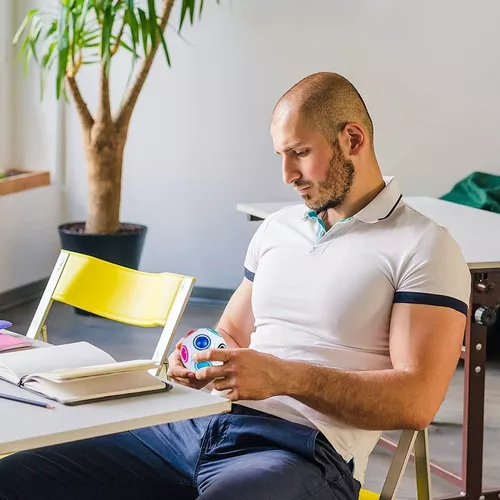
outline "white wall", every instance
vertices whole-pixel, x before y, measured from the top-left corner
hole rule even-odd
[[[38,170],[47,170],[51,171],[53,179],[58,182],[58,121],[59,116],[53,81],[53,76],[47,79],[46,91],[42,101],[40,87],[40,73],[33,60],[25,77],[24,68],[22,61],[17,64],[11,64],[11,69],[14,73],[13,97],[15,108],[11,120],[15,133],[13,139],[13,157],[12,162],[15,167]],[[15,23],[13,31],[15,33],[28,11],[33,8],[50,8],[51,4],[56,5],[59,0],[13,0],[16,2],[14,19]],[[13,60],[17,55],[19,47],[13,47]]]
[[[59,249],[57,226],[60,222],[61,212],[60,188],[57,183],[57,120],[58,116],[54,98],[49,95],[42,104],[40,100],[38,73],[34,70],[30,71],[27,79],[22,76],[23,65],[14,63],[17,52],[12,46],[12,39],[22,19],[31,7],[42,4],[42,0],[0,0],[0,168],[18,168],[51,171],[53,185],[11,194],[0,196],[0,233],[2,237],[0,245],[0,293],[17,288],[48,277],[55,263]]]
[[[54,202],[58,197],[58,188],[54,186],[45,186],[8,195],[0,196],[0,232],[2,239],[0,246],[0,293],[5,292],[47,278],[54,266],[58,253],[58,245],[56,228],[60,216],[59,209],[59,204]]]
[[[150,227],[141,268],[151,270],[169,270],[196,275],[200,286],[234,288],[240,280],[246,246],[256,227],[234,208],[238,202],[297,199],[291,188],[282,185],[279,158],[274,155],[268,129],[270,114],[274,103],[285,90],[308,73],[333,69],[351,79],[366,100],[375,123],[377,152],[384,174],[397,176],[406,195],[440,195],[473,170],[482,170],[500,174],[497,147],[500,128],[500,67],[498,63],[500,2],[493,0],[479,2],[372,0],[333,1],[329,0],[222,0],[220,5],[208,0],[202,20],[183,32],[190,42],[186,44],[170,29],[169,36],[173,68],[168,69],[160,53],[134,115],[126,153],[122,219],[146,224]],[[67,172],[68,220],[84,217],[86,187],[78,124],[73,111],[68,118]],[[128,74],[124,63],[115,67],[113,86],[117,91]],[[94,103],[96,80],[91,73],[83,80],[89,100]]]
[[[0,2],[0,170],[8,168],[13,153],[12,148],[12,139],[10,118],[13,113],[12,105],[13,89],[10,69],[12,62],[12,54],[10,42],[12,31],[12,22],[14,18],[13,5],[10,1]]]

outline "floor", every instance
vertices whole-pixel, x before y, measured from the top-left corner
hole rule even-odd
[[[73,309],[67,306],[55,303],[51,311],[47,322],[50,341],[55,344],[84,339],[102,348],[119,360],[146,357],[151,355],[159,335],[159,329],[144,329],[124,326],[101,318],[75,315]],[[461,472],[461,429],[463,400],[463,370],[459,367],[456,372],[446,398],[434,422],[429,428],[431,459],[457,474]],[[500,489],[500,333],[491,339],[492,343],[488,349],[488,363],[486,373],[487,401],[485,411],[485,440],[483,484],[489,488]],[[188,306],[178,330],[178,338],[191,329],[215,325],[225,304],[192,300]],[[380,492],[391,458],[391,453],[377,446],[371,457],[366,478],[365,487]],[[2,312],[0,316],[14,323],[14,331],[26,333],[37,303],[33,302]],[[413,465],[410,463],[398,493],[398,499],[414,499],[415,495]],[[460,493],[458,489],[442,479],[432,476],[433,498],[454,496]]]

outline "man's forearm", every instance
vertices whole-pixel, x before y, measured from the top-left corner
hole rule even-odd
[[[228,348],[240,348],[243,346],[240,346],[233,336],[227,330],[222,328],[218,325],[214,328],[224,339],[226,343]]]
[[[375,430],[384,430],[410,428],[420,429],[429,424],[428,420],[433,418],[435,410],[437,411],[436,402],[421,400],[423,379],[419,381],[417,375],[408,371],[396,370],[366,371],[347,371],[313,365],[304,362],[284,361],[283,393],[298,400],[320,412],[359,428]]]

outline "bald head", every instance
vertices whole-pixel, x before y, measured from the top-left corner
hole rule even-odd
[[[276,105],[273,114],[273,121],[287,111],[297,111],[302,119],[313,129],[319,131],[333,144],[337,139],[338,134],[342,131],[348,122],[358,122],[365,126],[368,131],[371,145],[373,146],[373,124],[363,100],[353,85],[345,78],[335,73],[322,72],[310,75],[300,81],[287,91],[280,99]]]

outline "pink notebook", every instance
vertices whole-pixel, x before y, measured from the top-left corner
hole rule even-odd
[[[0,352],[31,346],[33,340],[22,338],[14,337],[6,334],[0,333]]]
[[[17,337],[9,335],[1,331],[12,326],[11,322],[4,320],[0,320],[0,352],[5,351],[27,347],[32,345],[32,340],[24,337]]]

